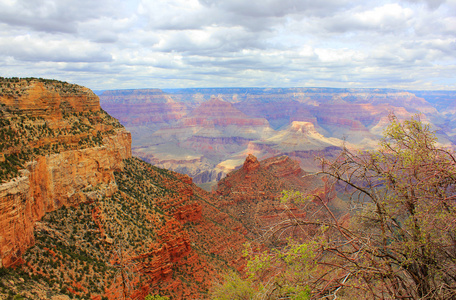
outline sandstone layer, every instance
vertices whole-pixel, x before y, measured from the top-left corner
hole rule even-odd
[[[9,266],[19,261],[25,250],[34,244],[33,227],[36,221],[40,220],[46,213],[58,209],[63,206],[71,206],[90,201],[102,196],[112,195],[117,189],[114,177],[114,171],[122,169],[122,160],[131,157],[131,135],[102,111],[99,105],[98,97],[86,88],[65,83],[49,80],[26,79],[18,80],[4,78],[1,82],[2,90],[0,95],[1,111],[4,122],[1,127],[2,133],[8,133],[3,140],[1,152],[4,159],[0,169],[4,183],[0,184],[0,266]],[[82,126],[79,121],[87,123]]]
[[[0,103],[5,105],[12,109],[19,110],[30,116],[39,117],[61,118],[64,113],[81,112],[92,112],[100,110],[99,99],[90,89],[80,86],[54,80],[36,79],[31,78],[18,80],[2,78],[0,81],[1,88],[0,97]]]

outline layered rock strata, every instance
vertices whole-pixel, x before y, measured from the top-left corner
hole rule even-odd
[[[131,256],[127,255],[127,260],[133,263],[136,276],[144,276],[142,283],[138,282],[130,298],[141,299],[149,293],[157,293],[170,296],[174,299],[204,299],[207,291],[215,280],[220,278],[221,274],[227,267],[241,269],[244,264],[241,253],[245,239],[246,230],[241,223],[215,207],[218,200],[214,195],[206,192],[195,186],[190,177],[170,171],[157,168],[135,158],[126,161],[125,169],[115,174],[122,196],[122,202],[127,202],[129,206],[118,212],[115,205],[104,206],[100,215],[107,219],[117,215],[115,225],[105,223],[105,231],[112,231],[108,227],[117,227],[126,228],[129,233],[135,232],[135,226],[149,228],[151,235],[143,235],[139,243],[133,239],[129,250],[137,255]],[[119,285],[112,285],[108,298],[116,299],[119,292]],[[133,216],[140,219],[144,214],[147,218],[137,223],[125,220]],[[112,238],[119,240],[119,233]],[[124,215],[125,210],[129,213]]]
[[[0,280],[2,285],[6,283],[8,289],[0,291],[0,299],[6,292],[20,292],[25,297],[36,297],[36,284],[39,280],[47,291],[40,294],[39,299],[68,296],[88,299],[144,299],[145,295],[158,293],[176,299],[204,299],[214,280],[221,279],[222,272],[228,268],[242,269],[244,262],[241,253],[247,230],[241,223],[216,207],[217,197],[195,186],[189,176],[157,168],[131,156],[131,135],[101,110],[87,111],[66,110],[60,113],[42,113],[33,118],[19,107],[11,107],[5,104],[0,107],[0,112],[7,122],[0,122],[0,134],[8,132],[8,142],[2,144],[2,150],[0,197],[0,250],[1,266],[21,265],[17,269],[29,275],[32,286],[24,286],[19,278]],[[31,101],[26,92],[20,91],[15,102]],[[23,151],[23,145],[31,145],[31,151]],[[45,89],[53,91],[48,84]]]
[[[232,166],[234,161],[239,162],[232,167],[240,167],[246,154],[253,153],[262,159],[273,156],[286,155],[300,161],[302,169],[314,172],[319,167],[314,162],[314,156],[330,155],[334,156],[342,141],[335,146],[326,144],[331,139],[339,139],[351,144],[361,150],[375,148],[388,120],[389,113],[393,111],[399,119],[409,118],[416,113],[423,113],[422,118],[427,120],[437,132],[439,140],[447,147],[453,147],[456,135],[454,115],[455,99],[454,92],[442,91],[417,92],[383,89],[286,88],[200,88],[195,89],[104,91],[103,105],[128,126],[135,136],[135,154],[158,166],[185,173],[195,178],[195,182],[202,183],[214,182],[226,174],[216,170],[219,164]],[[296,143],[283,142],[283,138],[291,137],[291,130],[297,123],[312,123],[315,131],[325,138],[315,143],[301,135],[302,139],[296,134],[293,138]],[[150,114],[146,113],[150,102],[167,104],[162,106],[156,105]],[[129,105],[117,108],[115,104],[120,104],[120,99]],[[208,165],[201,165],[200,160],[208,161]],[[179,109],[177,104],[185,106],[187,110]],[[145,97],[148,92],[151,98]]]
[[[100,96],[100,100],[104,109],[110,114],[116,116],[124,125],[128,126],[152,124],[157,125],[166,125],[180,119],[188,113],[189,109],[185,104],[174,101],[170,96],[157,89],[140,89],[136,90],[128,90],[104,91]]]
[[[36,221],[41,219],[45,213],[55,210],[63,206],[72,206],[104,196],[112,195],[117,189],[114,177],[114,171],[122,169],[123,165],[122,160],[131,157],[131,135],[121,126],[100,110],[98,97],[87,88],[51,80],[24,79],[20,80],[2,78],[0,100],[4,120],[1,132],[12,133],[7,137],[13,142],[2,144],[2,156],[7,157],[0,169],[6,179],[17,176],[0,184],[0,266],[9,266],[19,261],[25,250],[34,244],[33,228]],[[72,123],[77,115],[87,115],[87,120],[81,117],[77,123],[77,131]],[[85,126],[80,125],[79,121],[88,120]],[[64,128],[73,128],[67,132]]]
[[[19,79],[0,78],[1,91],[0,94],[0,103],[4,104],[10,109],[19,110],[30,116],[39,117],[61,118],[63,114],[67,113],[82,112],[92,112],[100,110],[99,99],[90,89],[80,86],[54,80],[38,79],[33,78]]]

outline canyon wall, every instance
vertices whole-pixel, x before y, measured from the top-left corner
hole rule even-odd
[[[22,255],[26,249],[34,244],[33,230],[35,222],[41,219],[45,213],[55,210],[63,206],[72,206],[93,200],[99,197],[112,195],[117,189],[113,173],[123,168],[122,160],[131,157],[131,135],[102,111],[99,105],[98,97],[86,88],[56,81],[31,79],[15,80],[5,80],[1,82],[2,87],[0,98],[3,121],[2,132],[11,132],[8,138],[14,141],[9,144],[5,138],[2,147],[3,162],[1,171],[5,178],[0,185],[0,266],[9,266],[20,261]],[[72,126],[74,119],[65,115],[91,114],[83,133],[74,129],[74,135],[68,130],[65,136],[55,136],[55,132]],[[48,127],[46,134],[37,131]],[[92,143],[86,143],[89,139]]]
[[[241,270],[244,265],[242,251],[247,231],[243,224],[218,208],[218,197],[195,186],[189,176],[157,168],[137,158],[131,158],[131,135],[114,119],[94,105],[85,103],[94,101],[91,92],[83,93],[84,88],[59,82],[33,79],[24,81],[6,80],[5,96],[0,93],[0,136],[5,138],[0,146],[0,267],[16,266],[7,270],[9,277],[0,278],[0,299],[7,293],[20,294],[27,298],[52,299],[65,296],[96,300],[105,299],[144,299],[146,295],[158,293],[176,299],[205,299],[214,281],[219,280],[227,269]],[[74,91],[78,98],[76,106],[61,97],[63,88]],[[24,285],[20,277],[9,276],[16,271],[30,275]],[[26,85],[42,87],[46,97],[39,97],[35,90]],[[41,110],[33,101],[39,101],[50,108]],[[206,129],[215,125],[197,124]],[[55,101],[61,109],[53,109]],[[125,285],[127,274],[129,282]]]
[[[64,113],[72,112],[92,112],[100,110],[99,98],[88,88],[54,80],[36,79],[30,78],[28,79],[0,79],[1,90],[0,95],[0,103],[5,105],[10,109],[19,110],[30,116],[40,117],[61,118]]]
[[[139,89],[137,90],[127,90],[105,91],[100,96],[103,108],[109,113],[116,116],[116,118],[126,126],[135,125],[154,124],[165,125],[180,119],[188,113],[189,109],[185,104],[175,101],[168,95],[157,89]]]
[[[388,123],[388,115],[392,112],[400,119],[410,118],[417,113],[422,113],[421,118],[436,130],[440,143],[451,148],[456,140],[455,119],[451,112],[456,107],[454,93],[438,91],[416,92],[386,89],[289,88],[193,88],[187,89],[149,90],[105,91],[101,96],[103,107],[121,120],[134,135],[133,150],[134,154],[158,166],[185,173],[193,177],[198,184],[213,185],[228,172],[241,166],[246,155],[253,152],[260,160],[279,155],[287,155],[299,161],[302,167],[309,171],[317,171],[319,166],[314,160],[314,156],[325,155],[335,156],[342,143],[357,149],[374,149]],[[154,107],[150,114],[151,119],[147,121],[139,110],[148,111],[148,107]],[[313,125],[313,130],[294,130],[296,126],[304,128]],[[178,103],[187,109],[176,109]],[[158,120],[161,115],[167,120]]]

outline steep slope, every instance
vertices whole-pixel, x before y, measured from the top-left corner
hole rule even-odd
[[[290,216],[302,216],[306,214],[305,204],[295,203],[283,204],[280,199],[284,190],[295,191],[313,191],[322,187],[322,183],[317,177],[303,177],[307,174],[300,167],[298,163],[286,156],[274,157],[260,161],[253,155],[248,155],[242,167],[239,169],[230,173],[218,183],[216,194],[220,195],[219,206],[242,222],[249,231],[250,236],[255,237],[259,237],[271,226]]]
[[[56,81],[37,79],[3,79],[4,87],[1,94],[2,132],[6,138],[1,145],[3,162],[0,166],[4,183],[0,184],[0,298],[10,299],[16,294],[31,299],[66,299],[70,298],[97,299],[142,299],[148,294],[168,295],[175,299],[200,299],[205,297],[213,281],[219,278],[221,271],[231,268],[240,269],[243,265],[241,252],[246,230],[240,222],[216,208],[217,199],[194,185],[188,176],[157,168],[137,159],[131,158],[130,136],[117,121],[97,107],[97,99],[89,89]]]
[[[122,168],[122,160],[131,156],[131,138],[129,133],[124,130],[121,124],[101,110],[98,101],[98,97],[86,88],[58,81],[38,79],[8,79],[2,78],[0,82],[1,86],[0,99],[0,113],[1,117],[0,134],[2,140],[0,148],[0,196],[0,266],[9,266],[19,260],[26,249],[34,244],[33,225],[46,213],[64,206],[79,204],[95,198],[113,194],[117,189],[113,172]]]
[[[124,160],[124,170],[114,173],[120,191],[108,197],[104,197],[76,207],[64,207],[45,215],[35,228],[36,245],[24,254],[22,265],[16,270],[9,270],[11,279],[1,281],[8,289],[34,299],[48,299],[52,296],[63,295],[78,296],[87,299],[120,299],[125,295],[127,299],[142,299],[148,294],[168,295],[173,299],[204,299],[213,281],[217,279],[223,270],[242,267],[241,253],[245,230],[241,224],[215,207],[217,199],[194,185],[189,177],[152,166],[136,158]],[[38,297],[40,290],[36,291],[31,282],[41,287],[42,297]],[[22,283],[17,275],[27,279]],[[16,281],[12,285],[9,280]]]

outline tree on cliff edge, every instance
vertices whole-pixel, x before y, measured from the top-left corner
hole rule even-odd
[[[456,159],[454,153],[437,147],[435,135],[416,117],[401,123],[393,116],[377,151],[355,153],[345,148],[335,161],[322,160],[322,170],[319,174],[327,177],[326,183],[331,191],[344,189],[350,197],[353,210],[350,218],[337,218],[328,206],[323,194],[293,195],[314,205],[316,215],[310,211],[305,219],[292,219],[277,225],[276,230],[294,226],[299,228],[312,227],[315,234],[300,242],[292,241],[284,248],[261,252],[250,250],[246,282],[254,288],[250,298],[267,299],[350,299],[359,298],[382,299],[456,299]],[[225,289],[230,286],[225,284],[216,288],[215,299]],[[320,216],[323,210],[326,217]]]

